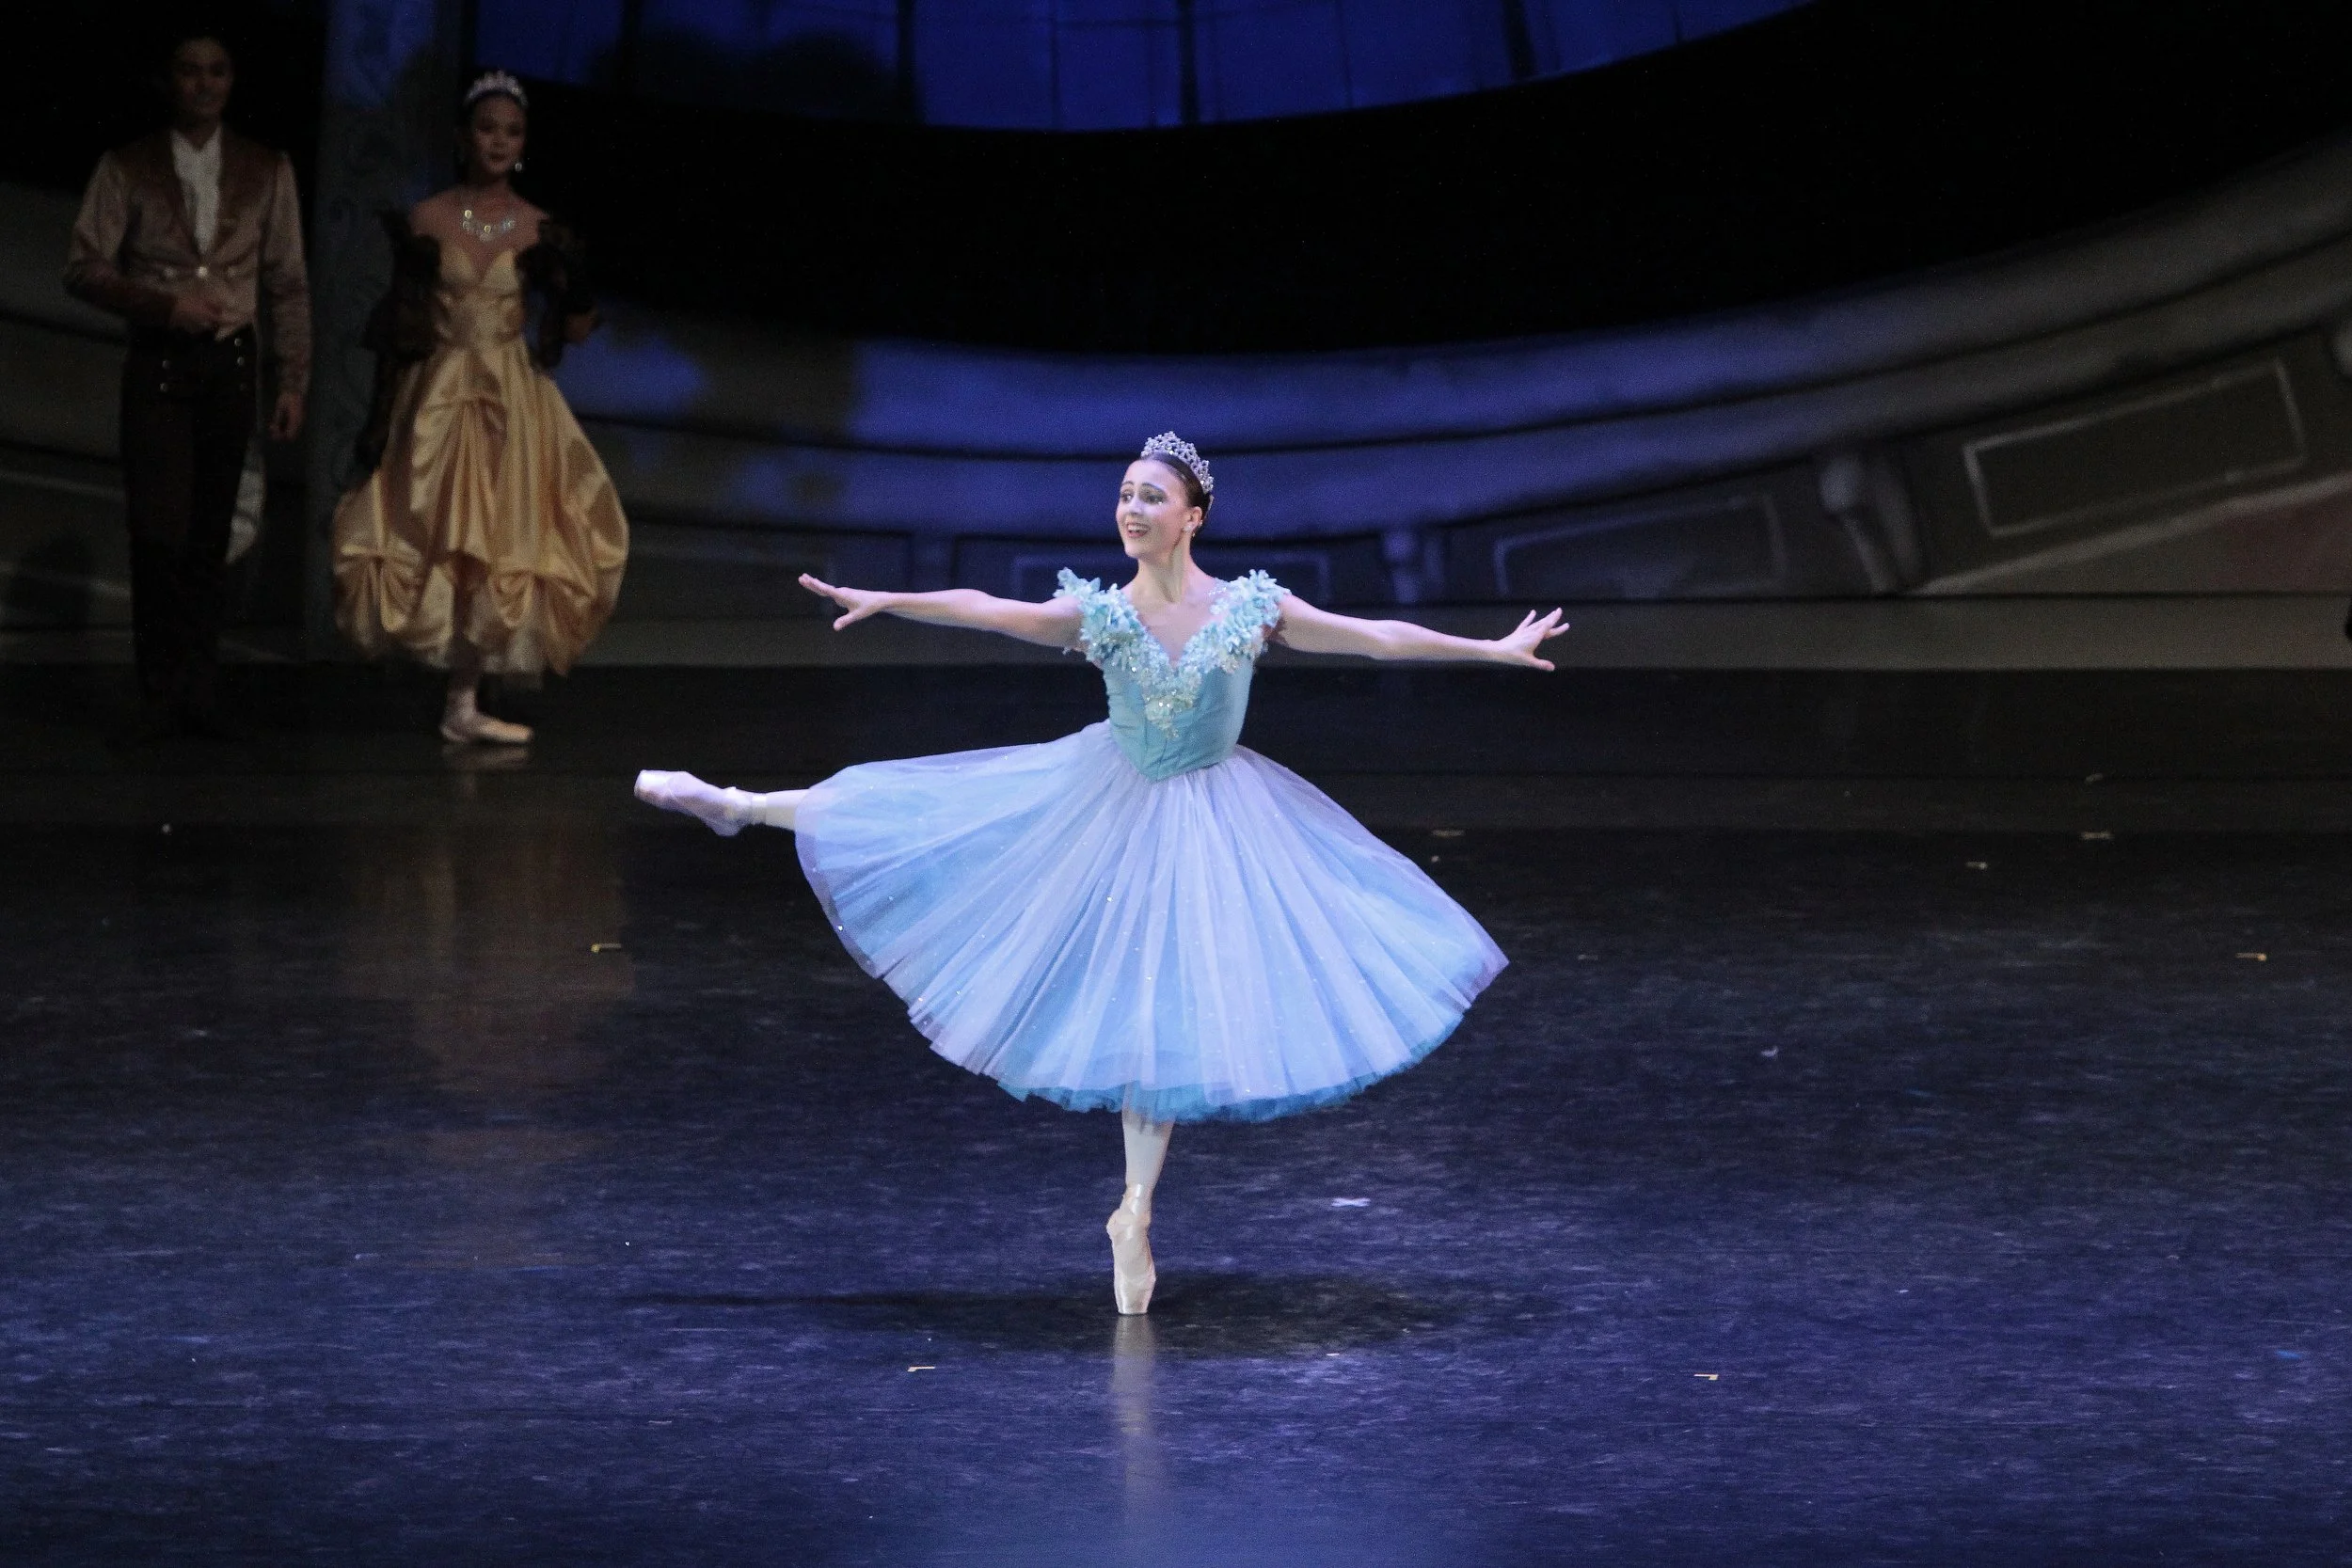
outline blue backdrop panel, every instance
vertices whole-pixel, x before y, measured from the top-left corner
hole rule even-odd
[[[1055,38],[1045,0],[992,0],[986,5],[934,6],[917,10],[915,57],[923,117],[931,122],[1011,129],[1052,129],[1057,124]]]
[[[1790,8],[1788,0],[1677,0],[1675,7],[1680,38],[1687,40],[1753,23]]]
[[[1349,100],[1354,106],[1364,107],[1458,94],[1508,84],[1511,74],[1502,28],[1467,26],[1465,14],[1419,0],[1342,0],[1341,12]]]
[[[477,59],[532,77],[586,84],[604,80],[621,32],[624,0],[575,0],[562,5],[544,0],[493,0],[481,6],[475,48]]]
[[[898,113],[897,0],[794,0],[789,5],[764,0],[645,0],[637,49],[635,88],[644,92],[678,101],[841,119],[885,119]]]
[[[1336,0],[1264,0],[1259,5],[1209,10],[1199,18],[1201,109],[1203,119],[1227,119],[1336,111],[1348,107],[1345,60]]]
[[[1172,15],[1165,0],[1097,1],[1064,12],[1057,34],[1057,124],[1065,128],[1119,130],[1170,126],[1181,123],[1179,41]]]
[[[1173,0],[917,0],[903,12],[898,0],[644,0],[631,49],[623,0],[478,0],[476,55],[532,76],[585,85],[610,83],[624,55],[637,61],[634,87],[654,96],[834,118],[893,119],[909,112],[930,124],[1012,129],[1112,130],[1173,125],[1182,119],[1178,60],[1185,14]],[[1198,70],[1198,112],[1204,121],[1244,120],[1450,97],[1507,84],[1513,76],[1505,0],[1198,0],[1188,9]],[[1806,0],[1521,0],[1534,72],[1550,75],[1598,67],[1793,8]],[[912,44],[919,90],[911,107],[896,91],[903,39]]]
[[[764,52],[809,36],[837,35],[855,38],[885,61],[895,53],[896,0],[645,0],[643,24],[648,33],[669,32],[691,36],[720,47],[749,53]],[[485,14],[498,7],[485,5]]]
[[[1671,0],[1614,0],[1605,5],[1590,0],[1528,0],[1529,25],[1539,69],[1548,73],[1571,73],[1674,46],[1679,40],[1675,6]]]

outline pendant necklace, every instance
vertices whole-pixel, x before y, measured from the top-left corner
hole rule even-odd
[[[481,244],[491,245],[512,231],[516,224],[516,216],[511,210],[501,218],[492,223],[476,218],[471,203],[461,208],[459,226],[462,231]]]

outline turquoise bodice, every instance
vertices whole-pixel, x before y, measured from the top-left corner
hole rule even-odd
[[[1072,599],[1081,607],[1080,649],[1104,673],[1109,706],[1109,723],[1122,752],[1140,773],[1155,780],[1215,765],[1232,754],[1241,734],[1254,664],[1270,628],[1279,621],[1285,589],[1261,571],[1223,583],[1210,617],[1173,660],[1146,626],[1122,591],[1062,571],[1056,597]]]

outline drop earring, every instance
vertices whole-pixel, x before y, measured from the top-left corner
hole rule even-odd
[[[512,166],[512,172],[516,173],[522,172],[524,168],[524,160],[518,157]]]

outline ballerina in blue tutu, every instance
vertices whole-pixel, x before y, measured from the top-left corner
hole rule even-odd
[[[1421,871],[1295,774],[1237,745],[1255,660],[1270,639],[1306,652],[1511,664],[1549,672],[1541,644],[1567,629],[1556,610],[1493,641],[1454,637],[1402,621],[1364,621],[1312,608],[1260,571],[1223,582],[1194,564],[1190,545],[1213,506],[1214,478],[1197,450],[1169,432],[1148,442],[1120,483],[1115,521],[1136,575],[1122,590],[1061,573],[1057,594],[1041,605],[964,590],[895,594],[800,580],[841,608],[835,630],[882,612],[1082,651],[1104,677],[1108,720],[1054,742],[854,766],[807,789],[753,795],[675,771],[640,773],[635,793],[732,835],[750,824],[794,830],[803,868],[840,939],[864,968],[891,985],[939,1054],[1023,1096],[1123,1115],[1126,1194],[1109,1220],[1117,1310],[1144,1313],[1156,1279],[1148,1243],[1152,1197],[1176,1121],[1268,1118],[1334,1103],[1418,1061],[1443,1041],[1506,959],[1481,927]]]

